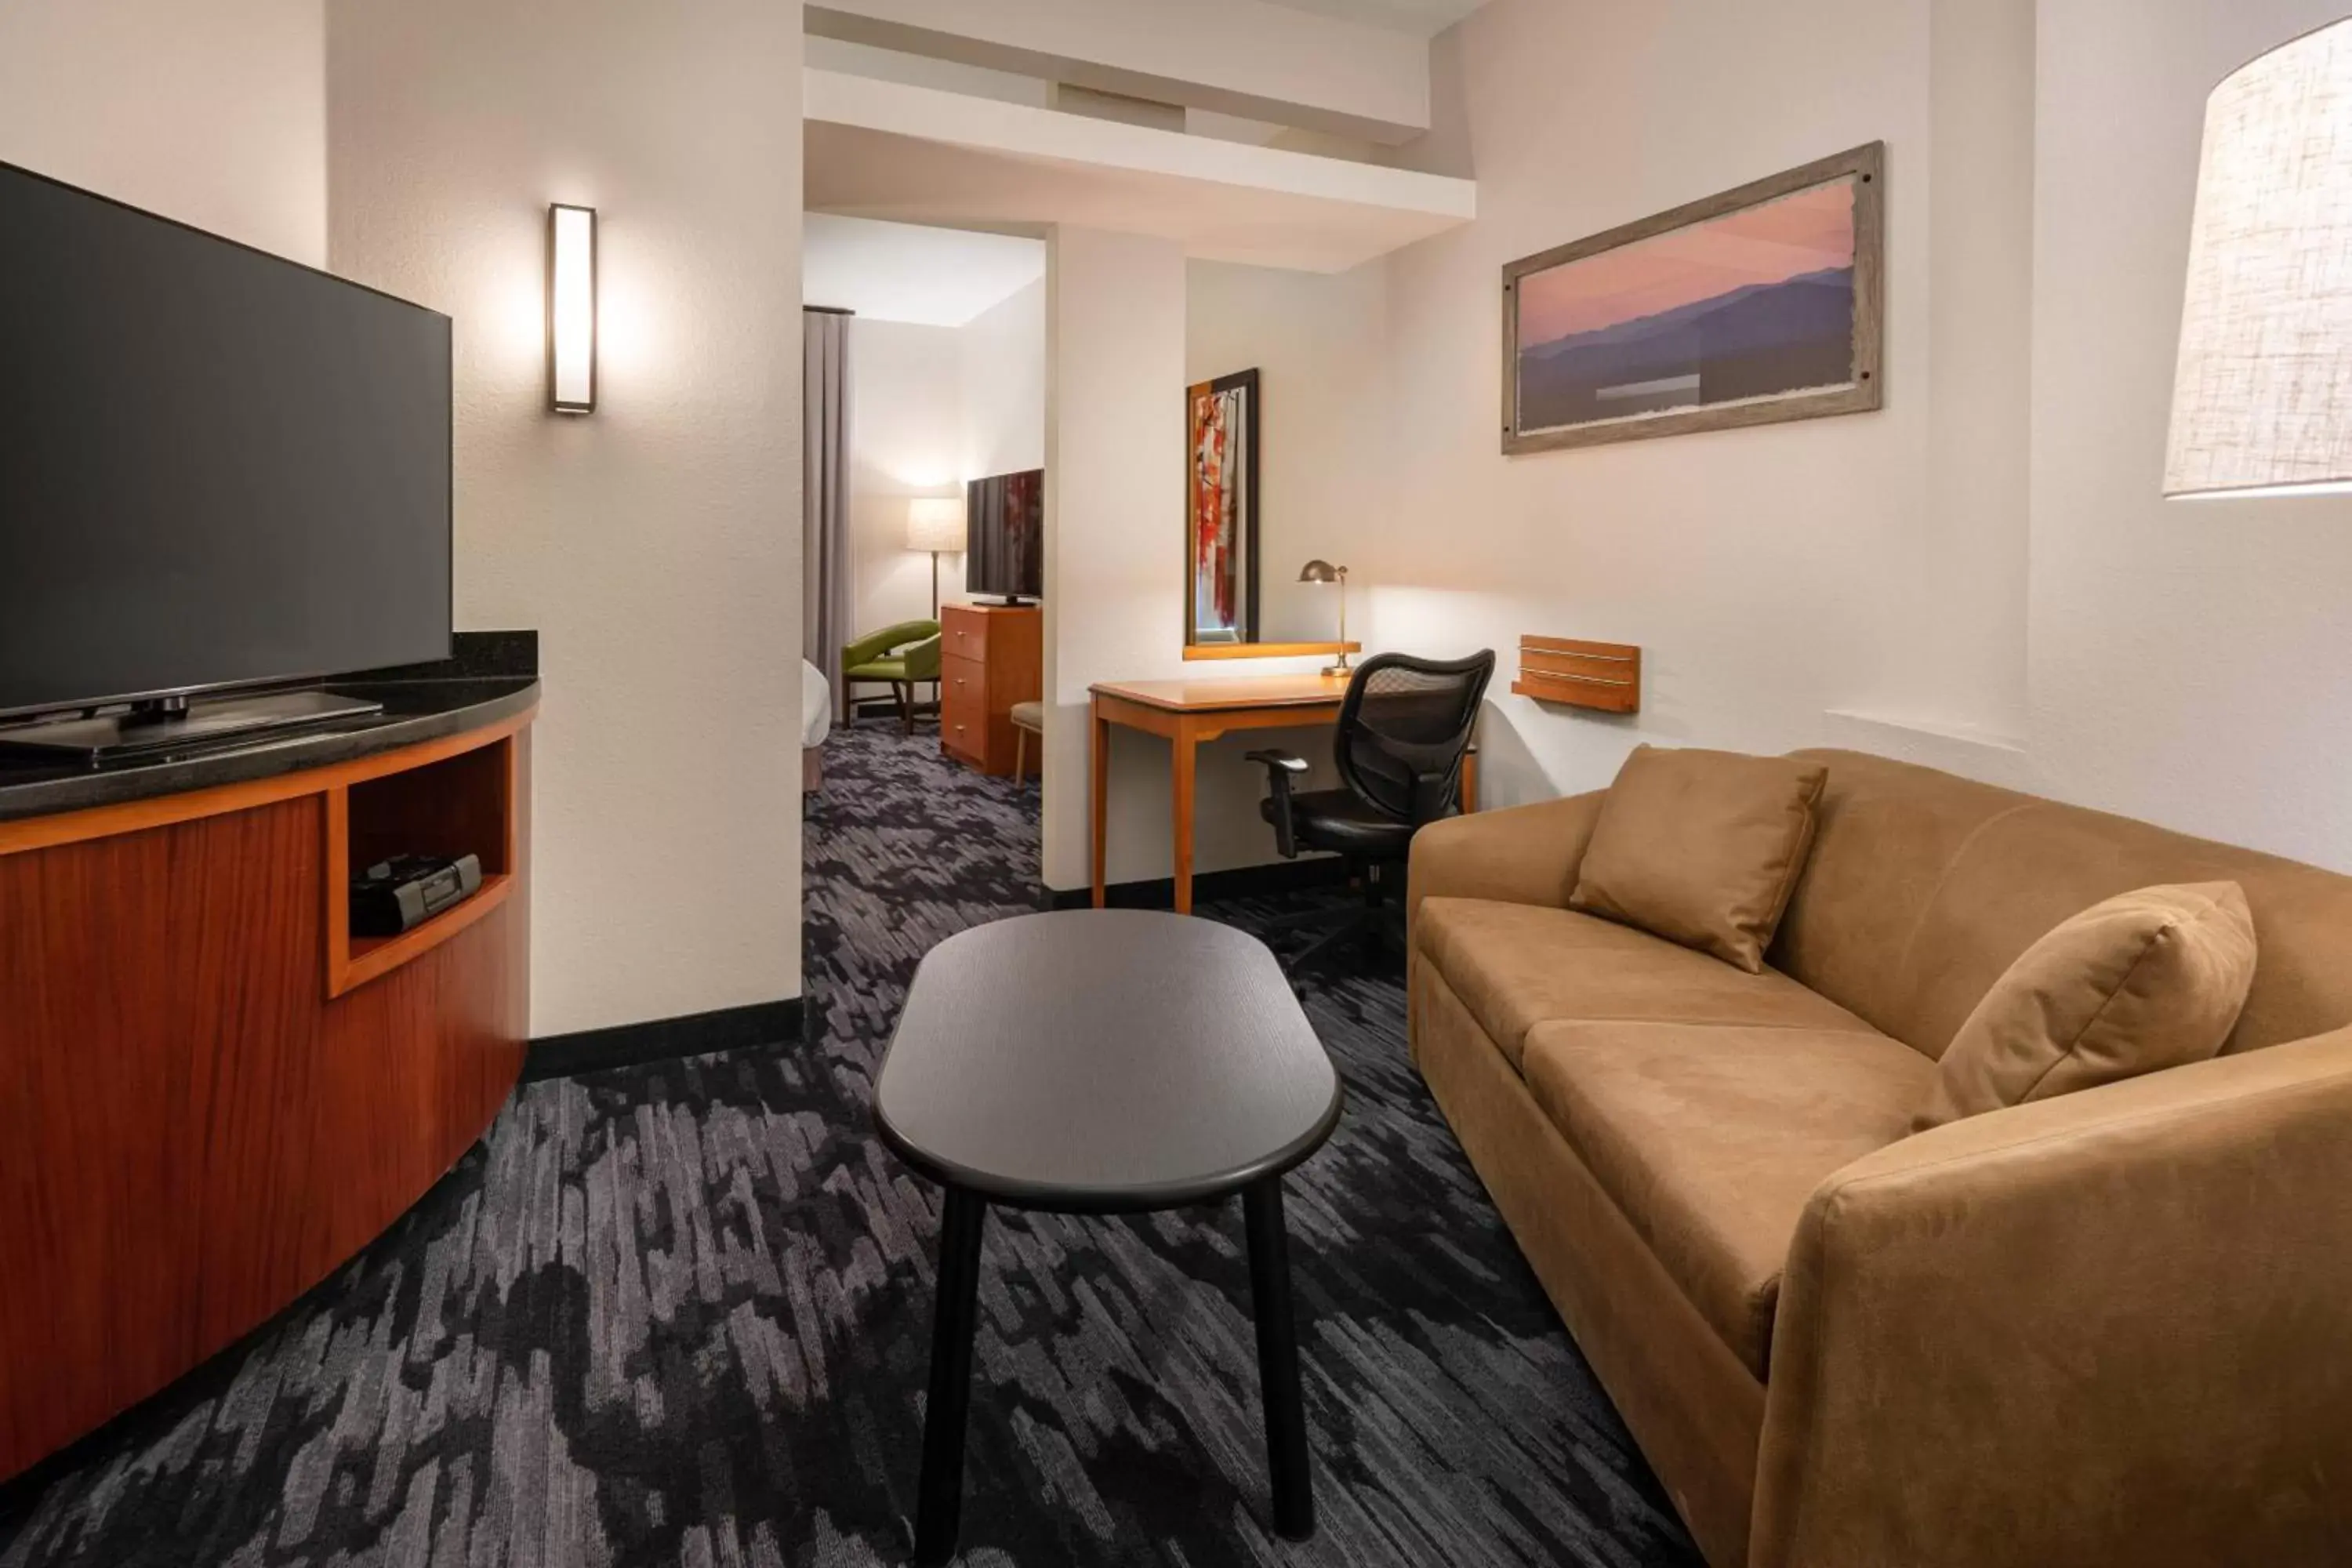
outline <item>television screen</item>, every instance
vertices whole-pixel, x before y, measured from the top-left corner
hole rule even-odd
[[[0,713],[37,711],[214,687],[313,677],[447,657],[451,626],[451,345],[447,318],[331,276],[0,163]]]
[[[968,484],[966,573],[968,592],[1010,599],[1034,598],[1042,595],[1045,470],[1036,469],[972,480]]]

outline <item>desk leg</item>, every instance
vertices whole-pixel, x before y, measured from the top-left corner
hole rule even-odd
[[[1090,808],[1090,830],[1093,908],[1104,908],[1106,901],[1107,817],[1108,774],[1108,756],[1111,725],[1102,713],[1098,699],[1092,705],[1090,762],[1091,782]],[[1041,779],[1044,766],[1041,748]]]
[[[1181,721],[1171,742],[1172,858],[1173,908],[1180,915],[1192,912],[1192,871],[1198,739],[1192,721],[1188,717]]]
[[[1460,805],[1463,815],[1475,814],[1478,809],[1478,754],[1474,745],[1466,753],[1463,762],[1460,790]]]

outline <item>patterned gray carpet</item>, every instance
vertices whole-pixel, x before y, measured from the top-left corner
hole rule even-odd
[[[934,742],[875,727],[836,736],[808,824],[809,1044],[527,1085],[478,1147],[397,1227],[310,1297],[190,1378],[111,1426],[0,1530],[0,1568],[70,1563],[563,1568],[575,1564],[857,1568],[908,1560],[939,1203],[871,1135],[867,1090],[912,967],[927,947],[962,927],[1035,907],[1035,794],[941,764]],[[1075,1564],[1685,1564],[1696,1555],[1403,1058],[1401,985],[1368,961],[1303,983],[1307,1008],[1349,1083],[1349,1111],[1329,1146],[1290,1178],[1287,1201],[1321,1531],[1301,1546],[1269,1534],[1247,1281],[1237,1205],[1125,1220],[993,1215],[982,1289],[962,1560],[998,1568]],[[1275,908],[1252,902],[1206,911],[1248,927]]]

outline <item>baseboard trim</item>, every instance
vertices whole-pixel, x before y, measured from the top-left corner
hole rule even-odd
[[[849,723],[870,718],[887,718],[895,721],[898,717],[898,710],[892,699],[862,697],[851,699],[849,705]],[[912,705],[912,710],[917,718],[938,717],[940,704],[935,700],[917,700]]]
[[[1202,873],[1193,877],[1194,903],[1246,898],[1277,896],[1339,886],[1347,880],[1347,863],[1338,856],[1310,858]],[[1116,883],[1106,887],[1106,905],[1114,908],[1165,909],[1173,905],[1173,878]],[[1056,910],[1092,907],[1092,888],[1070,889],[1047,889],[1042,901],[1045,909]]]
[[[794,998],[539,1038],[530,1041],[521,1077],[527,1082],[618,1068],[639,1066],[738,1048],[799,1042],[803,1036],[804,999]]]

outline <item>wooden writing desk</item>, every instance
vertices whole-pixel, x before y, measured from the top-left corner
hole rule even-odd
[[[1197,748],[1231,731],[1312,726],[1335,722],[1349,684],[1345,679],[1309,675],[1097,683],[1091,688],[1092,714],[1090,817],[1094,905],[1105,904],[1109,736],[1114,725],[1168,738],[1171,746],[1172,859],[1175,911],[1188,914],[1192,908]],[[1476,809],[1475,751],[1465,762],[1462,786],[1464,810]]]

